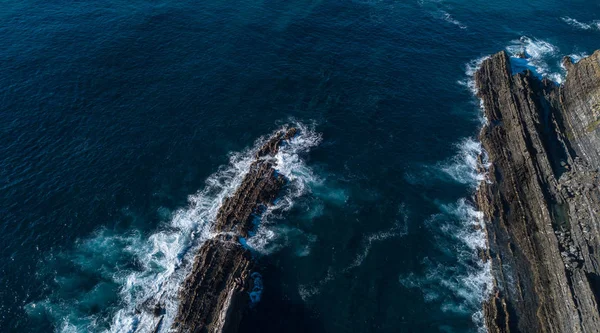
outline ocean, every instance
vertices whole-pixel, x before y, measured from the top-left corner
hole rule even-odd
[[[526,3],[429,0],[402,1],[380,0],[217,1],[63,1],[5,0],[0,9],[0,332],[148,332],[147,319],[138,310],[148,298],[168,294],[167,322],[177,307],[177,291],[198,246],[211,235],[211,224],[221,201],[233,192],[249,166],[253,151],[267,136],[283,126],[297,126],[301,133],[278,154],[278,169],[289,183],[247,242],[259,264],[254,301],[240,328],[244,332],[485,332],[479,308],[491,289],[490,268],[478,258],[478,250],[486,246],[482,216],[473,205],[472,194],[485,176],[477,171],[477,156],[484,153],[476,137],[484,121],[470,76],[485,57],[504,49],[513,55],[514,71],[529,69],[560,83],[566,71],[559,65],[564,54],[578,59],[600,47],[600,6],[599,2],[534,0]],[[516,59],[522,51],[528,58]]]

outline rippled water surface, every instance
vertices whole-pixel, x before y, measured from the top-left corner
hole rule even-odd
[[[0,5],[0,324],[1,332],[148,332],[154,320],[138,311],[147,299],[162,299],[171,315],[177,310],[176,290],[187,272],[195,250],[211,235],[210,227],[222,199],[234,191],[248,167],[254,150],[269,134],[283,126],[298,126],[302,131],[277,155],[278,169],[289,180],[284,192],[245,244],[253,250],[261,268],[253,277],[263,285],[252,293],[255,301],[243,322],[241,332],[481,332],[480,301],[490,289],[489,268],[477,259],[477,249],[485,246],[480,213],[472,205],[471,196],[484,175],[476,173],[477,155],[482,152],[476,136],[483,121],[470,76],[485,57],[504,48],[512,55],[524,52],[528,59],[513,59],[514,70],[531,69],[560,83],[565,74],[559,60],[567,54],[576,60],[600,47],[600,5],[592,1],[485,2],[430,0],[408,1],[137,1],[7,1]]]

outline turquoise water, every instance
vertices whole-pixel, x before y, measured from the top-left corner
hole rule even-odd
[[[0,218],[0,327],[2,332],[145,332],[150,320],[135,311],[148,299],[166,299],[168,316],[177,309],[175,294],[195,249],[210,235],[210,226],[220,202],[242,178],[254,149],[264,137],[287,123],[302,127],[301,134],[279,156],[279,170],[290,182],[276,204],[246,243],[257,255],[262,286],[242,325],[242,332],[474,332],[481,330],[480,301],[489,290],[489,269],[477,260],[477,248],[486,245],[481,232],[472,226],[482,222],[470,199],[481,176],[475,172],[475,157],[481,152],[476,137],[483,120],[468,77],[483,58],[499,50],[528,53],[527,61],[514,61],[515,69],[530,68],[559,82],[565,74],[559,64],[562,55],[584,56],[600,46],[600,5],[591,1],[470,2],[464,1],[159,1],[6,1],[0,5]]]

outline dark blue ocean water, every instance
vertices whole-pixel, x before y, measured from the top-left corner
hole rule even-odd
[[[559,81],[564,72],[559,65],[561,56],[588,54],[600,46],[600,4],[593,1],[431,1],[331,1],[161,1],[59,1],[6,0],[0,4],[0,332],[112,332],[145,331],[146,318],[133,311],[146,299],[175,292],[194,250],[207,234],[215,209],[242,176],[253,147],[265,136],[287,123],[302,127],[302,133],[280,158],[280,169],[291,181],[279,204],[262,223],[248,244],[257,252],[264,289],[242,324],[242,332],[476,332],[482,328],[478,311],[489,284],[489,269],[477,260],[477,248],[486,245],[481,231],[473,227],[482,221],[469,200],[479,179],[473,167],[480,149],[475,137],[481,124],[479,105],[469,87],[469,75],[482,57],[503,49],[528,52],[527,65]]]

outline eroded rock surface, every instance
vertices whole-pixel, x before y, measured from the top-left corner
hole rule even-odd
[[[512,75],[508,54],[501,52],[484,61],[475,78],[479,96],[482,100],[485,114],[489,122],[481,131],[481,141],[488,154],[490,163],[488,182],[482,182],[477,194],[477,202],[486,219],[489,245],[488,260],[491,260],[496,293],[483,305],[489,332],[600,332],[600,318],[598,302],[600,298],[600,193],[599,189],[600,145],[600,52],[598,52],[574,65],[569,58],[565,60],[568,73],[565,83],[559,86],[547,80],[541,80],[529,71]]]
[[[273,203],[285,182],[284,177],[276,172],[274,158],[282,144],[294,136],[296,132],[295,127],[277,132],[257,151],[254,161],[235,193],[224,201],[217,214],[214,230],[217,235],[203,244],[195,258],[193,269],[182,285],[180,292],[180,303],[173,330],[177,332],[236,332],[245,310],[250,302],[249,293],[252,289],[254,263],[252,255],[249,250],[240,244],[239,238],[249,236],[255,218],[259,217],[269,205]]]

